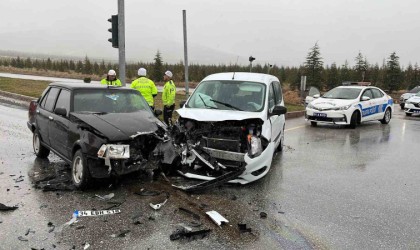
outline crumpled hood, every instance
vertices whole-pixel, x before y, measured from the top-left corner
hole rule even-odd
[[[408,99],[416,95],[416,93],[405,93],[400,96],[404,99]]]
[[[407,101],[408,103],[408,101],[416,103],[419,103],[420,101],[420,96],[414,96],[410,97]]]
[[[264,122],[264,112],[249,112],[230,110],[203,109],[189,108],[182,108],[175,111],[183,118],[191,119],[204,122],[207,121],[215,122],[232,120],[237,121],[248,119],[259,119]]]
[[[122,141],[131,140],[130,136],[134,135],[138,133],[150,133],[154,132],[158,130],[158,124],[162,127],[166,127],[162,122],[155,117],[150,112],[144,111],[137,111],[139,112],[127,113],[120,113],[98,114],[70,113],[75,117],[80,120],[97,130],[108,138],[110,142]]]
[[[319,98],[311,102],[311,104],[318,108],[324,109],[328,109],[340,107],[355,103],[355,100],[353,99],[350,100],[336,99]]]

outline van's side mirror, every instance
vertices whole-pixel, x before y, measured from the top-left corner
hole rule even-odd
[[[320,94],[317,94],[313,95],[313,98],[319,98],[320,96]]]
[[[56,109],[55,107],[54,113],[61,116],[66,117],[67,115],[67,110],[65,108],[57,107]]]
[[[275,106],[273,110],[270,114],[270,116],[278,115],[282,115],[287,113],[287,108],[283,106]]]
[[[367,96],[362,96],[361,101],[369,101],[371,98]]]
[[[184,108],[182,107],[186,104],[186,100],[182,101],[180,103],[180,108]]]

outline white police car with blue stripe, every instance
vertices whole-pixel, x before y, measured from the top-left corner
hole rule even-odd
[[[376,87],[370,86],[339,86],[329,91],[322,96],[309,103],[306,109],[305,117],[307,121],[310,121],[312,126],[316,126],[319,123],[325,123],[341,125],[349,125],[352,129],[362,122],[378,120],[384,124],[388,124],[391,119],[393,111],[393,101],[391,97],[387,95],[384,91]]]

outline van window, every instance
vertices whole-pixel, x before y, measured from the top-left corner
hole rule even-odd
[[[273,83],[271,84],[270,85],[269,89],[268,106],[269,110],[270,110],[274,107],[276,103],[275,94]]]
[[[280,104],[282,101],[282,90],[279,82],[273,82],[274,89],[275,93],[276,100],[276,104]]]

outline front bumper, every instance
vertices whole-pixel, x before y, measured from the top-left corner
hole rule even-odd
[[[107,178],[114,174],[118,176],[127,174],[144,169],[146,163],[139,164],[130,162],[130,159],[110,159],[108,167],[104,160],[97,157],[88,157],[87,159],[90,173],[93,178]]]
[[[333,110],[321,111],[313,109],[307,108],[305,114],[305,118],[308,122],[309,121],[332,124],[341,125],[346,125],[350,124],[350,119],[351,115],[347,114],[349,112],[346,110],[339,110],[335,111]]]
[[[404,107],[404,111],[405,113],[414,114],[420,114],[420,104],[417,104],[415,105],[411,103],[406,103]]]

